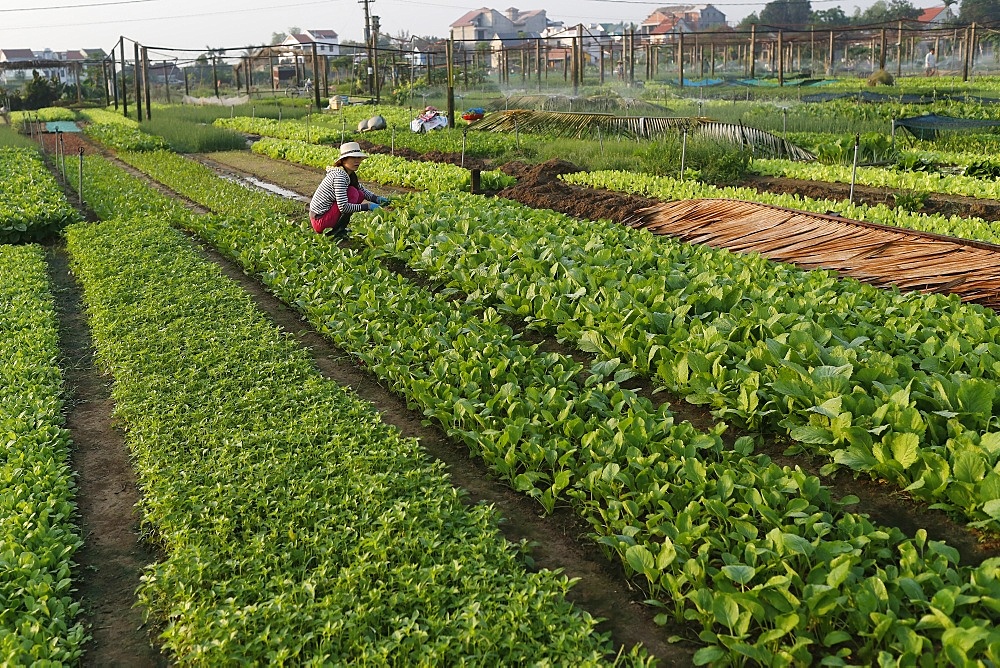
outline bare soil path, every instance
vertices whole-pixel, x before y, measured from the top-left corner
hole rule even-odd
[[[68,402],[66,422],[73,443],[71,465],[77,473],[76,503],[84,545],[76,555],[78,588],[91,639],[86,645],[83,664],[89,666],[155,667],[169,665],[154,643],[155,630],[144,625],[142,612],[135,605],[142,569],[158,559],[157,549],[143,539],[137,505],[140,494],[122,433],[114,427],[111,415],[113,407],[108,380],[96,369],[89,330],[81,303],[81,290],[69,272],[67,252],[61,243],[47,247],[48,268],[58,315],[63,372]]]
[[[764,191],[782,194],[795,194],[818,199],[847,200],[850,195],[850,184],[764,176],[750,176],[741,185]],[[937,193],[929,193],[919,212],[929,214],[939,213],[946,216],[978,217],[990,221],[1000,220],[1000,201]],[[882,187],[860,186],[856,184],[854,188],[854,202],[872,205],[883,204],[890,207],[895,207],[898,190]]]

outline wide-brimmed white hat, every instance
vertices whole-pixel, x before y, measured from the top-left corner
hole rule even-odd
[[[362,151],[358,142],[348,142],[341,145],[339,150],[340,150],[339,160],[355,157],[360,158],[366,158],[369,156]]]

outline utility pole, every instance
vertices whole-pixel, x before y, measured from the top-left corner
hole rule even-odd
[[[380,93],[378,65],[378,38],[380,27],[380,21],[379,16],[371,16],[372,34],[372,56],[371,61],[373,72],[373,90],[376,104],[380,104]]]
[[[372,46],[373,42],[372,38],[371,19],[369,8],[370,3],[375,0],[359,0],[359,4],[363,4],[364,8],[365,25],[364,31],[367,55],[367,59],[368,73],[367,77],[368,89],[370,93],[374,94],[374,87],[373,82],[374,70],[373,65],[374,59]]]

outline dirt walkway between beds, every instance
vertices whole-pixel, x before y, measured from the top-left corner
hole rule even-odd
[[[82,666],[160,667],[169,664],[153,643],[156,630],[144,625],[142,611],[136,607],[136,592],[143,568],[159,559],[158,550],[143,539],[137,507],[140,494],[123,434],[114,427],[109,382],[96,368],[89,327],[81,304],[82,292],[69,271],[67,249],[60,243],[47,246],[47,261],[59,324],[61,360],[67,397],[66,425],[72,439],[71,466],[76,472],[76,501],[83,545],[76,555],[76,582],[91,640],[85,645]]]

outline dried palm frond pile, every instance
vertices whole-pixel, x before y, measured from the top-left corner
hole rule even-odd
[[[901,228],[746,201],[722,199],[698,199],[663,202],[641,210],[626,225],[646,229],[655,234],[674,236],[684,241],[745,253],[755,252],[776,261],[792,263],[807,269],[828,269],[880,286],[896,285],[902,290],[959,295],[963,301],[978,303],[993,309],[1000,309],[1000,246]]]
[[[755,157],[766,158],[782,158],[797,161],[809,162],[816,160],[816,155],[772,133],[739,124],[725,123],[713,121],[704,121],[696,127],[696,132],[702,136],[728,142],[750,151]]]

